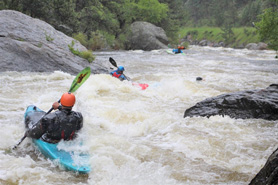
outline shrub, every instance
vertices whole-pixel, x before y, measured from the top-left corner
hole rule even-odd
[[[70,46],[70,43],[68,46],[70,51],[75,55],[85,59],[90,63],[95,59],[95,56],[93,55],[91,50],[83,51],[80,52],[79,50],[75,50],[73,47],[75,43],[73,40]]]

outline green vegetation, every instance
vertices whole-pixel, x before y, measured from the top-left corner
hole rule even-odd
[[[45,32],[45,37],[47,41],[51,42],[55,39],[53,38]]]
[[[74,45],[75,43],[73,40],[72,43],[68,45],[69,49],[73,54],[85,59],[90,63],[95,59],[95,55],[94,57],[91,50],[84,51],[81,51],[74,49]]]
[[[200,27],[196,28],[190,27],[187,27],[180,29],[178,33],[180,39],[184,38],[189,35],[190,35],[192,40],[195,40],[200,41],[205,39],[206,40],[217,43],[221,42],[225,42],[225,43],[230,45],[230,47],[234,47],[237,48],[243,45],[245,45],[249,43],[257,43],[260,41],[257,32],[256,34],[256,29],[252,27],[247,27],[233,28],[232,31],[233,32],[229,38],[228,35],[225,39],[225,30],[222,29],[218,27]],[[227,40],[227,39],[231,39],[232,40]]]
[[[265,37],[263,36],[259,37],[254,33],[254,29],[250,28],[253,22],[259,22],[263,17],[258,15],[263,14],[265,9],[277,10],[277,0],[173,0],[119,0],[115,1],[103,0],[57,0],[53,1],[43,0],[38,1],[30,0],[4,0],[0,5],[0,10],[5,9],[11,9],[16,10],[45,21],[52,25],[57,29],[64,32],[70,36],[73,36],[88,48],[94,50],[109,47],[115,49],[124,49],[126,40],[129,33],[129,25],[136,21],[147,21],[164,29],[169,39],[172,44],[179,44],[179,39],[185,36],[187,32],[180,35],[183,29],[190,29],[191,32],[197,31],[193,36],[199,39],[206,38],[211,41],[223,41],[230,46],[237,46],[246,43],[253,42],[257,42],[261,39],[267,41],[267,37],[271,46],[274,44],[273,39],[269,35]],[[270,19],[271,16],[265,14],[265,19]],[[257,23],[258,28],[263,24]],[[268,32],[273,36],[275,32]],[[67,31],[61,29],[67,27]],[[51,41],[51,37],[46,39]]]
[[[17,39],[15,40],[21,41],[25,41],[25,39],[18,37],[14,39]]]
[[[40,48],[44,45],[41,43],[41,42],[37,44],[39,45],[35,45]]]
[[[261,40],[269,42],[268,43],[269,48],[274,49],[277,53],[276,59],[277,57],[278,59],[278,0],[274,0],[273,3],[277,6],[265,10],[264,13],[259,16],[260,20],[260,21],[255,24],[258,29],[258,30]]]

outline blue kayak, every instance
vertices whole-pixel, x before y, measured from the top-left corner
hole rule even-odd
[[[186,54],[182,52],[180,53],[176,53],[172,51],[174,50],[166,50],[167,53],[172,54],[179,54],[184,55]]]
[[[40,139],[32,139],[33,144],[35,145],[44,156],[54,161],[61,167],[66,170],[67,170],[83,174],[89,173],[91,170],[91,168],[89,164],[89,159],[90,157],[88,153],[84,153],[76,151],[67,151],[60,149],[58,149],[58,143],[55,144],[46,142]],[[38,119],[39,121],[44,114],[45,116],[45,112],[35,106],[31,105],[29,106],[28,106],[24,115],[26,128],[27,127],[31,128],[32,124],[33,123],[37,123]],[[75,145],[79,145],[81,144],[77,144]]]

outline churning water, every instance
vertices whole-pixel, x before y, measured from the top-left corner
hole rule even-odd
[[[229,117],[213,116],[209,118],[199,117],[183,118],[184,111],[204,99],[226,93],[265,88],[273,83],[277,83],[278,73],[278,61],[274,60],[275,52],[271,51],[257,51],[202,47],[191,46],[189,50],[185,50],[186,55],[171,55],[164,50],[146,51],[121,51],[95,52],[97,62],[101,63],[109,68],[113,67],[108,60],[110,56],[119,64],[126,68],[125,74],[135,82],[148,83],[149,87],[143,91],[126,81],[122,82],[117,79],[105,74],[92,75],[76,92],[77,102],[73,110],[82,112],[84,119],[84,126],[78,138],[84,140],[84,148],[91,153],[90,163],[93,169],[89,175],[79,175],[62,170],[46,159],[34,148],[29,139],[24,140],[17,150],[7,152],[9,148],[13,146],[20,140],[24,133],[23,115],[27,106],[33,104],[46,111],[50,109],[53,102],[58,100],[63,93],[68,91],[75,76],[59,71],[53,73],[5,72],[0,74],[0,174],[0,184],[44,185],[59,184],[131,185],[229,184],[231,185],[248,184],[263,166],[270,155],[278,146],[278,130],[277,121],[269,121],[258,119],[237,120]],[[196,77],[202,77],[203,81],[196,81]]]

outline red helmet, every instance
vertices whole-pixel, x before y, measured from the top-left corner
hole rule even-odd
[[[62,96],[60,101],[63,106],[69,107],[73,107],[75,103],[75,95],[69,92],[65,93],[62,95]]]

